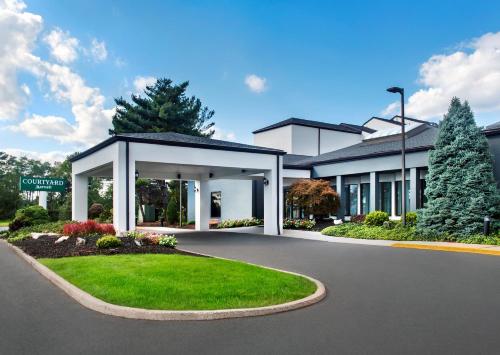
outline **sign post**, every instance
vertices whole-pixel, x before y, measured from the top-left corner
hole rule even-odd
[[[47,209],[47,200],[48,192],[65,192],[67,185],[67,181],[61,178],[43,177],[42,178],[26,176],[21,176],[20,179],[19,186],[21,191],[39,191],[39,205]]]

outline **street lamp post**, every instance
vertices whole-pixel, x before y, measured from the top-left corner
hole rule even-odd
[[[401,120],[402,146],[401,150],[402,162],[401,176],[402,182],[402,187],[401,198],[402,206],[401,217],[402,225],[405,226],[406,224],[406,177],[405,154],[405,127],[404,104],[404,88],[398,87],[391,87],[386,90],[391,93],[399,93],[401,100]]]

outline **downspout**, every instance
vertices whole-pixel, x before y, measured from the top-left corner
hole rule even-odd
[[[126,207],[126,226],[127,232],[130,228],[130,224],[129,217],[130,213],[129,212],[130,208],[129,197],[130,192],[129,181],[129,143],[130,142],[126,141],[126,151],[125,149],[126,157]]]
[[[321,143],[321,131],[319,127],[318,129],[318,154],[316,155],[320,155],[321,153],[321,147],[320,149]]]
[[[281,188],[279,183],[280,175],[279,171],[280,171],[280,154],[276,155],[277,159],[277,183],[276,181],[277,189],[277,234],[280,235],[280,190]]]

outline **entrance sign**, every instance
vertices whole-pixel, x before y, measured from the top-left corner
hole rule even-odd
[[[21,176],[20,181],[20,191],[36,191],[59,192],[63,192],[66,190],[67,182],[65,179],[59,178],[54,178],[46,177],[42,178],[26,176]]]

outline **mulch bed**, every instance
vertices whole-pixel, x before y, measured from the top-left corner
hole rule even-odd
[[[56,236],[43,236],[37,239],[27,239],[12,243],[34,258],[55,258],[75,256],[102,255],[129,254],[175,254],[195,256],[201,256],[201,255],[167,247],[158,245],[149,245],[137,246],[134,241],[134,238],[126,237],[122,237],[122,246],[116,248],[100,249],[96,247],[96,242],[99,237],[87,237],[85,245],[76,246],[76,238],[71,237],[67,240],[57,244],[53,243],[59,238]]]

